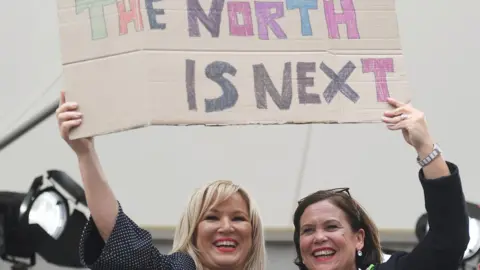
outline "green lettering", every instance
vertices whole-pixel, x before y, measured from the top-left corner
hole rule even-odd
[[[91,26],[92,40],[102,39],[107,37],[108,35],[105,18],[104,10],[104,6],[116,4],[116,0],[76,0],[76,13],[77,15],[83,12],[88,9],[89,10],[90,24]]]

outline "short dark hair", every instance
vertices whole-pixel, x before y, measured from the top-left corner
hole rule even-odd
[[[294,229],[294,242],[297,255],[294,262],[299,268],[301,270],[309,270],[302,261],[300,246],[300,219],[307,207],[315,203],[322,201],[327,200],[342,210],[345,214],[351,227],[352,231],[356,232],[362,229],[365,231],[364,247],[362,251],[363,255],[360,257],[356,255],[356,261],[357,267],[366,267],[372,264],[377,264],[381,262],[382,258],[382,254],[377,227],[372,220],[367,214],[365,210],[351,197],[348,188],[337,188],[339,189],[321,190],[307,196],[299,201],[298,205],[293,217]]]

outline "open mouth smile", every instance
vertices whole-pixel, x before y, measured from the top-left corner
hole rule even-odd
[[[319,262],[323,262],[331,260],[335,256],[336,252],[334,249],[328,248],[317,248],[319,249],[315,249],[312,253],[312,256],[314,256],[316,261]]]
[[[224,253],[230,253],[236,251],[238,244],[239,243],[235,240],[230,238],[224,238],[220,239],[217,239],[217,240],[213,242],[213,244],[217,250],[218,251]]]

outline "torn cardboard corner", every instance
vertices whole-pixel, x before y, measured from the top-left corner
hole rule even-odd
[[[410,100],[412,95],[407,83],[405,63],[398,31],[394,0],[324,0],[310,1],[288,0],[281,2],[270,0],[258,1],[190,0],[186,1],[170,0],[58,0],[58,13],[67,100],[78,102],[85,119],[82,125],[71,132],[71,138],[87,137],[155,125],[227,125],[305,123],[354,123],[377,122],[386,108],[386,98],[390,96],[402,101]]]

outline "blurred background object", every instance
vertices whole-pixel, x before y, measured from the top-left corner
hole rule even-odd
[[[79,240],[88,216],[84,211],[87,207],[84,191],[79,185],[64,172],[50,169],[45,176],[41,175],[34,179],[28,191],[24,193],[5,191],[0,191],[0,257],[11,264],[12,269],[27,269],[36,265],[36,256],[40,255],[44,260],[54,265],[75,268],[82,268],[79,258]]]

